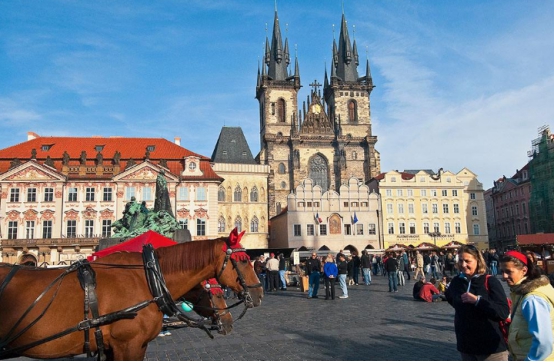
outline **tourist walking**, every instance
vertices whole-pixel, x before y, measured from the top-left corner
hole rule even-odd
[[[438,279],[438,273],[437,273],[440,267],[439,264],[439,259],[437,254],[434,250],[431,254],[430,258],[430,262],[431,276],[436,279]]]
[[[371,267],[372,265],[370,257],[367,251],[363,249],[362,254],[362,256],[360,260],[362,271],[365,286],[366,285],[370,285],[371,283]]]
[[[459,265],[460,275],[453,278],[446,292],[446,299],[455,309],[454,325],[457,342],[457,349],[461,354],[461,360],[501,360],[506,361],[508,357],[507,346],[499,326],[499,321],[504,320],[508,317],[510,312],[505,292],[500,282],[495,278],[488,278],[486,274],[486,263],[478,249],[471,245],[463,245],[459,252]]]
[[[554,289],[550,284],[549,278],[543,275],[529,257],[517,251],[507,251],[501,259],[501,268],[504,280],[510,288],[513,305],[508,343],[510,353],[515,360],[554,360],[553,346],[554,342]]]
[[[274,253],[270,253],[270,258],[266,263],[266,268],[269,275],[268,291],[276,291],[279,287],[279,262],[275,257]]]
[[[425,276],[425,274],[423,270],[424,265],[424,261],[423,257],[419,251],[420,250],[416,250],[416,268],[414,276],[414,279],[418,280],[417,279],[419,274],[422,274],[420,275]]]
[[[317,297],[319,287],[321,270],[321,262],[317,257],[317,253],[313,252],[311,258],[306,261],[306,272],[309,278],[309,283],[308,298],[319,298]]]
[[[325,300],[331,299],[334,300],[335,298],[335,283],[338,273],[338,269],[336,265],[332,254],[329,253],[325,261],[324,268],[325,292]]]
[[[337,264],[339,283],[340,286],[343,294],[338,298],[343,299],[348,298],[348,293],[346,280],[347,272],[347,263],[345,259],[344,255],[341,255]]]
[[[403,286],[405,285],[404,268],[404,258],[400,254],[397,258],[398,267],[397,274],[398,284],[399,286]]]
[[[352,275],[353,281],[355,285],[359,285],[359,275],[360,267],[361,263],[360,258],[357,253],[358,252],[354,252],[352,258]]]
[[[283,253],[280,253],[278,258],[279,262],[279,274],[281,285],[281,290],[286,290],[287,286],[286,279],[286,260]]]
[[[398,287],[397,289],[398,283],[397,275],[398,267],[398,263],[395,257],[394,258],[394,253],[390,253],[392,254],[389,254],[385,262],[384,267],[388,274],[389,288],[389,292],[398,292]]]
[[[403,274],[405,272],[406,272],[408,282],[411,278],[410,277],[410,272],[411,262],[409,257],[406,251],[404,249],[402,252],[402,256],[404,264]]]

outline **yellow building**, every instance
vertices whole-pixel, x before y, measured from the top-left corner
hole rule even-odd
[[[250,249],[263,249],[268,247],[268,212],[267,189],[268,177],[270,169],[269,165],[258,165],[253,158],[241,128],[237,127],[223,127],[212,156],[213,170],[224,179],[218,190],[218,202],[219,206],[218,223],[218,236],[228,236],[230,231],[236,226],[239,231],[247,230],[241,241],[243,246]]]
[[[396,243],[401,243],[414,246],[422,242],[429,242],[440,247],[452,241],[475,244],[480,249],[488,248],[488,237],[487,233],[485,204],[482,185],[477,179],[475,174],[465,167],[456,174],[441,169],[437,175],[432,170],[418,170],[392,171],[380,174],[368,182],[369,188],[381,194],[382,223],[383,237],[385,248]]]

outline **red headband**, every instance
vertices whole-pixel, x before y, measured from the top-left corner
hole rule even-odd
[[[507,252],[504,254],[519,260],[526,266],[527,266],[527,257],[521,253],[517,251],[512,250]]]

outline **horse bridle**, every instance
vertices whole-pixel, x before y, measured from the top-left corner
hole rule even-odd
[[[256,284],[252,285],[247,284],[243,274],[238,267],[237,262],[232,256],[235,253],[241,252],[245,253],[246,249],[242,248],[237,248],[233,249],[227,244],[226,256],[221,269],[216,278],[221,284],[220,278],[222,274],[226,268],[229,261],[230,260],[237,274],[237,279],[243,290],[239,294],[238,296],[242,303],[243,301],[246,308],[254,308],[254,302],[249,290],[250,289],[263,287],[260,282]],[[244,313],[240,316],[244,315]]]

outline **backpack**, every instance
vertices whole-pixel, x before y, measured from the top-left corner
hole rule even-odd
[[[504,320],[499,321],[499,328],[503,336],[506,343],[507,344],[508,343],[508,339],[509,329],[511,322],[512,302],[510,298],[507,297],[507,300],[510,311],[510,315]],[[490,275],[486,275],[485,284],[485,288],[489,293],[489,287],[488,282]]]

